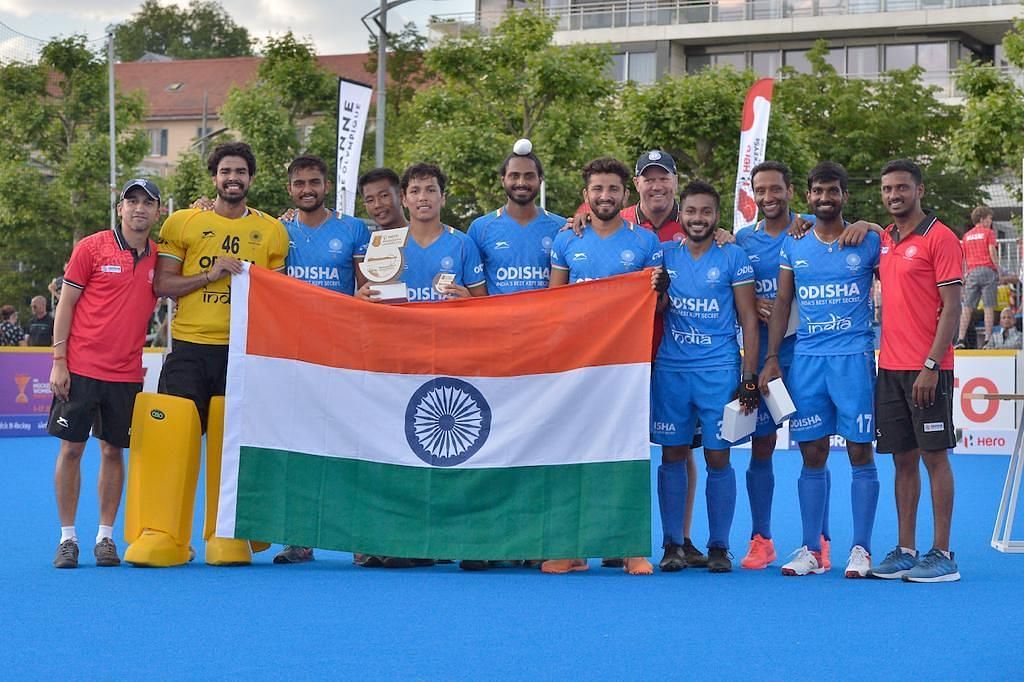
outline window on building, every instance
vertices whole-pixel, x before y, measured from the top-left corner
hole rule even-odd
[[[608,76],[613,80],[617,82],[625,82],[625,62],[626,58],[625,54],[616,54],[612,56],[611,62],[608,68]]]
[[[168,129],[149,129],[148,131],[150,142],[150,147],[149,156],[158,157],[164,157],[168,155]]]
[[[781,51],[773,51],[755,52],[751,53],[752,61],[751,66],[756,75],[763,77],[774,77],[781,66]]]
[[[628,54],[628,80],[635,82],[642,85],[653,84],[657,80],[656,65],[656,52],[633,52]]]
[[[884,67],[886,71],[901,69],[906,69],[912,67],[916,61],[916,52],[915,45],[886,45],[884,49],[885,51],[885,62]]]
[[[808,50],[788,50],[784,52],[784,61],[785,65],[793,68],[799,73],[811,73],[811,65],[807,56]]]
[[[857,46],[847,48],[847,54],[846,75],[872,77],[880,72],[878,60],[879,55],[878,46]]]
[[[730,66],[739,71],[743,70],[747,67],[745,53],[724,53],[712,55],[712,63],[717,66]]]
[[[693,74],[705,68],[710,67],[712,62],[710,55],[686,55],[686,65],[687,73]]]

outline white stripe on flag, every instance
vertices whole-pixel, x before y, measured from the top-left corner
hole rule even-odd
[[[460,377],[480,392],[492,411],[490,433],[480,449],[458,468],[486,468],[567,464],[644,459],[649,456],[649,367],[647,363],[582,368],[562,373],[503,377]],[[414,392],[433,377],[330,368],[302,362],[246,355],[244,372],[246,397],[240,436],[243,445],[409,466],[430,467],[413,452],[406,437],[406,411]],[[570,425],[585,423],[585,430]]]

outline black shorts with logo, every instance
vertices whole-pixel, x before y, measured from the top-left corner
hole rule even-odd
[[[227,345],[198,344],[174,339],[172,352],[168,354],[164,360],[158,384],[158,392],[190,399],[195,403],[201,420],[203,430],[205,434],[210,401],[212,397],[225,395],[228,349]]]
[[[894,370],[878,369],[875,391],[875,412],[877,444],[876,448],[879,453],[901,453],[916,449],[935,451],[952,448],[956,442],[953,420],[953,370],[939,370],[934,405],[922,409],[913,405],[913,385],[921,371],[914,370]]]
[[[70,442],[86,442],[91,432],[98,438],[117,447],[125,448],[129,446],[132,415],[136,396],[142,389],[141,383],[103,381],[71,373],[68,400],[62,400],[54,397],[51,404],[47,430],[52,435]]]

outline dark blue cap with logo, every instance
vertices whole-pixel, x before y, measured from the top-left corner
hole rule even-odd
[[[638,176],[642,175],[643,171],[652,166],[656,166],[661,168],[673,175],[677,174],[676,164],[672,156],[665,152],[658,150],[654,150],[643,153],[639,158],[636,164],[635,173]]]
[[[120,199],[123,200],[128,192],[135,188],[141,188],[153,199],[160,203],[161,199],[160,190],[154,183],[147,179],[143,178],[137,178],[129,181],[125,184],[120,194]]]

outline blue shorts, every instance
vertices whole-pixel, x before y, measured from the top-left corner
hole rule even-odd
[[[789,421],[791,438],[798,442],[806,442],[837,434],[855,443],[867,443],[873,441],[875,433],[873,396],[876,372],[873,351],[845,355],[821,356],[796,355],[785,382],[796,407],[796,412]]]
[[[671,446],[691,445],[698,419],[703,428],[703,445],[705,449],[720,450],[727,449],[735,444],[721,439],[720,431],[724,406],[732,401],[738,387],[740,371],[738,365],[725,369],[704,369],[697,371],[680,371],[655,368],[652,376],[651,439],[654,443]]]
[[[758,407],[757,418],[757,422],[753,436],[758,437],[767,436],[776,433],[780,426],[775,422],[771,414],[763,397],[762,397]],[[788,381],[790,370],[789,365],[780,366],[784,380]]]

